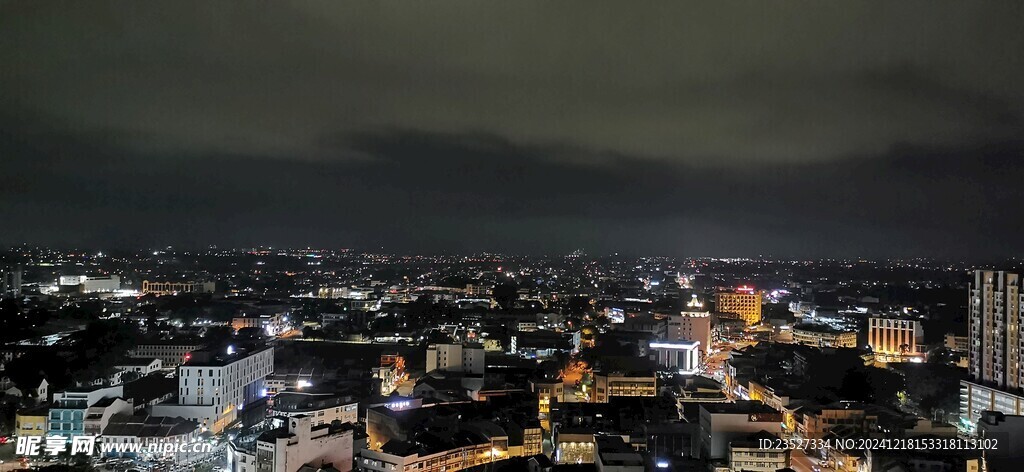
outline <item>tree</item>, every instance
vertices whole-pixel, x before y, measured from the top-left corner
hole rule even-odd
[[[504,283],[495,286],[492,290],[492,296],[502,309],[507,311],[512,309],[515,301],[518,297],[518,289],[515,285]]]
[[[204,342],[208,347],[218,348],[230,342],[234,336],[231,328],[227,326],[212,326],[207,328],[204,334]]]

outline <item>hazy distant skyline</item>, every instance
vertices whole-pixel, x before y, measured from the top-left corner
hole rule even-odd
[[[306,245],[418,252],[566,253],[578,248],[597,253],[715,256],[849,257],[922,256],[965,258],[1020,255],[1024,169],[1023,5],[1017,3],[901,2],[673,4],[593,3],[345,3],[279,2],[266,9],[232,2],[0,2],[0,246],[23,242],[91,247]]]

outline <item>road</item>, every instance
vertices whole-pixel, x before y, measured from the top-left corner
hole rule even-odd
[[[834,469],[819,465],[819,460],[815,457],[808,455],[801,449],[796,449],[792,451],[791,458],[791,467],[797,472],[814,472],[818,471],[823,472],[834,472]]]

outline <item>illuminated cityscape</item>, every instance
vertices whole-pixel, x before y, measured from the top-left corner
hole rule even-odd
[[[1,0],[0,10],[0,472],[1016,472],[1024,459],[1024,165],[1024,2],[622,2],[269,2]]]

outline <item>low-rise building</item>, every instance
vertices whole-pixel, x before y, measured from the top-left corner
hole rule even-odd
[[[686,375],[694,374],[700,371],[700,343],[695,341],[659,341],[655,342],[651,342],[648,348],[652,358],[664,369]]]
[[[531,392],[538,394],[538,418],[545,429],[550,429],[550,419],[549,417],[552,406],[564,401],[564,384],[562,378],[550,379],[538,379],[530,379]]]
[[[336,421],[343,423],[358,423],[358,403],[351,396],[328,393],[318,393],[289,391],[279,393],[273,397],[272,406],[269,411],[270,416],[277,416],[294,417],[305,416],[309,418],[312,426],[329,425]]]
[[[282,333],[286,327],[286,315],[281,312],[276,314],[259,314],[234,317],[232,321],[231,328],[236,332],[246,328],[257,328],[262,330],[268,336],[275,336]]]
[[[840,330],[821,323],[802,323],[795,325],[792,329],[793,339],[795,343],[814,347],[851,348],[857,348],[857,332]]]
[[[400,384],[408,379],[408,375],[405,370],[405,359],[401,356],[397,354],[385,354],[381,356],[380,366],[371,368],[371,374],[373,378],[380,380],[380,385],[379,394],[385,396],[389,395],[397,389]]]
[[[920,320],[908,317],[879,316],[868,318],[868,343],[879,362],[902,362],[915,361],[920,362],[925,357],[924,346],[924,333]]]
[[[128,356],[133,358],[150,359],[155,358],[160,360],[162,368],[173,369],[189,360],[192,352],[200,349],[201,345],[195,341],[159,341],[140,344],[128,352]]]
[[[589,428],[562,427],[556,429],[553,435],[554,460],[556,464],[589,464],[595,462],[596,438],[594,430]]]
[[[146,294],[165,295],[172,295],[180,293],[214,293],[216,289],[216,282],[191,281],[183,282],[161,282],[144,280],[142,284],[142,292]]]
[[[791,450],[786,447],[782,447],[776,435],[765,431],[760,431],[745,438],[734,440],[729,443],[729,468],[733,471],[766,472],[773,472],[790,467],[791,463]]]
[[[596,437],[595,460],[596,469],[600,472],[643,472],[645,469],[643,456],[638,453],[619,436],[600,436]]]
[[[700,441],[693,441],[694,456],[715,460],[728,460],[730,453],[729,448],[730,442],[747,439],[750,435],[764,431],[778,436],[782,430],[783,415],[758,401],[738,401],[734,403],[724,403],[704,404],[700,406],[699,419]]]
[[[166,444],[186,444],[196,442],[199,438],[200,430],[199,425],[195,422],[178,417],[174,418],[149,416],[145,414],[137,415],[121,413],[112,416],[102,430],[101,442],[107,444],[138,444],[142,452],[138,455],[140,459],[149,460],[160,457],[167,457],[167,453],[179,465],[190,461],[191,457],[197,455],[197,451],[185,451],[163,452],[162,446]]]
[[[120,399],[124,396],[123,385],[108,387],[95,386],[69,389],[62,392],[54,393],[52,405],[49,411],[47,433],[51,434],[72,437],[86,434],[86,418],[90,408],[106,399]]]
[[[115,368],[123,372],[133,372],[143,376],[160,371],[163,367],[162,360],[155,358],[135,358],[120,362]]]
[[[591,401],[595,403],[607,403],[610,397],[651,397],[657,396],[657,376],[652,372],[595,372],[593,376],[594,380]]]
[[[39,405],[34,407],[21,409],[17,411],[15,419],[15,435],[19,437],[26,436],[45,436],[47,433],[47,423],[48,419],[49,405]]]
[[[311,466],[314,470],[330,466],[340,472],[346,472],[352,470],[354,455],[354,430],[349,423],[338,425],[325,424],[313,427],[311,417],[297,416],[287,419],[286,427],[262,433],[256,441],[255,462],[256,472],[292,472],[301,470],[305,466]]]

